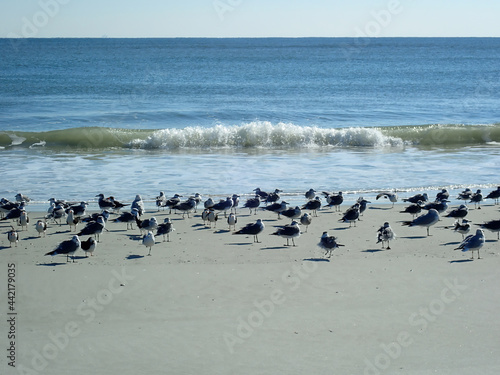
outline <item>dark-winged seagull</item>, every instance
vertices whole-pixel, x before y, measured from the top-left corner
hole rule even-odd
[[[300,221],[301,225],[304,225],[306,229],[305,230],[306,233],[308,229],[308,227],[312,222],[312,217],[308,213],[304,213],[300,218]]]
[[[353,222],[355,227],[356,226],[356,222],[359,218],[360,213],[359,208],[359,203],[355,203],[355,204],[345,211],[345,212],[343,216],[339,221],[345,222],[349,222],[350,226],[350,228]]]
[[[138,194],[137,194],[134,200],[131,204],[131,209],[136,208],[138,212],[139,216],[142,216],[145,210],[144,207],[144,203],[140,195]]]
[[[59,254],[68,256],[67,257],[67,262],[69,262],[69,257],[71,254],[72,258],[72,259],[74,263],[74,258],[73,256],[76,251],[80,248],[81,244],[79,237],[76,235],[74,235],[71,240],[67,240],[63,241],[52,251],[45,254],[45,255],[49,255],[54,256]]]
[[[131,212],[123,212],[119,217],[114,220],[114,222],[119,222],[126,223],[127,227],[126,229],[132,229],[133,227],[133,223],[135,223],[137,218],[138,218],[138,213],[137,209],[132,209]]]
[[[233,205],[233,202],[232,197],[228,197],[224,200],[225,199],[222,199],[217,203],[213,205],[212,209],[216,211],[220,211],[224,212],[224,217],[227,217],[227,211],[230,211]]]
[[[284,246],[290,246],[289,243],[290,238],[292,241],[293,246],[296,246],[294,239],[299,237],[301,233],[300,228],[298,222],[294,220],[291,224],[288,224],[276,230],[272,235],[276,235],[282,237],[282,238],[286,238],[287,242]]]
[[[427,236],[429,236],[429,227],[435,224],[439,221],[439,214],[437,210],[433,208],[431,208],[427,213],[416,218],[412,221],[407,221],[403,222],[402,226],[422,226],[427,228]]]
[[[408,198],[404,198],[403,201],[404,202],[417,203],[421,201],[422,202],[426,202],[428,201],[428,197],[427,193],[422,193],[424,194],[417,194],[412,196]]]
[[[230,214],[227,219],[228,227],[231,232],[231,228],[232,226],[234,231],[235,230],[235,226],[237,223],[237,218],[235,214],[236,213],[230,213]]]
[[[359,203],[360,207],[359,205],[360,216],[363,216],[363,214],[367,207],[367,204],[372,202],[367,200],[362,197],[359,197],[357,201],[357,203]]]
[[[497,232],[497,239],[500,239],[500,220],[491,220],[491,221],[483,223],[484,224],[478,224],[483,228],[489,230],[493,232]]]
[[[277,213],[278,215],[278,219],[281,219],[281,212],[286,211],[288,208],[288,203],[285,201],[280,202],[282,203],[274,203],[270,205],[263,208],[265,210]]]
[[[390,241],[394,239],[396,237],[394,232],[390,226],[389,222],[385,222],[384,225],[379,228],[377,232],[377,244],[382,242],[382,247],[384,247],[384,242],[387,242],[387,246],[386,249],[390,251]]]
[[[449,191],[448,193],[447,189],[442,189],[440,193],[439,191],[436,195],[436,201],[444,200],[448,200],[449,196]]]
[[[343,203],[344,199],[343,194],[341,191],[337,194],[333,193],[323,192],[326,198],[328,204],[324,206],[327,207],[334,207],[336,212],[341,210],[340,205]]]
[[[471,250],[472,255],[471,259],[474,259],[473,254],[474,256],[474,250],[477,250],[478,255],[477,259],[480,259],[479,251],[482,246],[484,245],[485,241],[484,233],[482,229],[477,229],[476,234],[467,236],[458,247],[453,250],[462,250],[463,252]]]
[[[128,206],[128,204],[125,204],[120,202],[116,200],[114,196],[111,196],[107,198],[113,203],[113,207],[112,209],[115,213],[119,213],[122,208]]]
[[[415,216],[419,214],[422,210],[423,203],[421,202],[417,202],[419,203],[412,204],[409,206],[405,208],[405,210],[399,212],[402,213],[410,213],[415,219]]]
[[[93,237],[89,237],[86,241],[81,241],[81,249],[85,252],[85,256],[88,257],[87,253],[90,253],[92,257],[95,250],[96,249],[97,243]]]
[[[72,209],[69,209],[67,212],[66,222],[69,226],[71,232],[73,225],[75,230],[76,232],[76,227],[77,225],[80,221],[80,217],[76,217]]]
[[[165,202],[164,206],[169,208],[169,214],[171,214],[172,210],[172,208],[179,204],[181,202],[180,198],[183,196],[179,194],[174,194],[174,196],[170,198]]]
[[[450,202],[446,200],[442,200],[438,202],[431,202],[426,204],[421,208],[425,210],[435,209],[440,214],[444,212],[448,209],[448,204],[446,203]]]
[[[465,205],[460,205],[458,208],[454,209],[447,214],[446,213],[445,217],[458,218],[464,218],[468,213],[468,207]]]
[[[398,197],[396,193],[390,192],[381,192],[376,196],[376,200],[377,200],[382,197],[389,199],[389,201],[393,203],[392,207],[394,207],[394,204],[398,201]]]
[[[483,199],[494,199],[494,203],[495,205],[499,203],[500,195],[500,186],[496,188],[498,189],[493,191],[492,191]]]
[[[165,243],[165,236],[167,236],[167,242],[171,241],[170,240],[170,233],[175,230],[175,229],[170,218],[165,218],[163,223],[159,224],[158,226],[156,236],[162,235],[163,236],[163,240]]]
[[[312,216],[318,216],[317,214],[317,210],[321,208],[321,201],[320,197],[315,197],[314,199],[309,201],[301,207],[304,209],[311,210],[312,212]]]
[[[99,216],[95,222],[89,222],[78,234],[78,236],[89,235],[94,235],[96,239],[99,243],[100,235],[103,231],[105,228],[105,221],[103,217]]]
[[[257,208],[260,206],[261,200],[259,196],[255,196],[257,197],[247,199],[246,203],[244,204],[244,208],[249,208],[250,214],[251,216],[252,212],[252,208],[254,211],[254,215],[257,214]]]
[[[328,234],[325,230],[322,235],[318,244],[318,246],[326,251],[324,256],[328,255],[328,258],[330,258],[332,253],[334,249],[338,248],[340,246],[344,246],[344,245],[337,243],[337,238],[334,236],[328,236]]]
[[[304,194],[306,199],[311,200],[315,198],[316,194],[315,194],[316,192],[317,191],[312,188],[311,188]]]
[[[483,200],[481,189],[478,189],[470,198],[469,204],[470,203],[474,203],[475,208],[481,209],[480,204]]]
[[[263,231],[265,227],[264,224],[261,219],[256,219],[258,220],[254,223],[247,224],[246,226],[235,232],[232,233],[234,234],[238,234],[253,235],[254,237],[254,242],[259,243],[258,239],[258,235]]]
[[[43,233],[44,238],[46,236],[47,224],[45,220],[38,220],[36,224],[35,223],[35,228],[39,235],[40,238]]]
[[[459,222],[459,220],[456,220],[455,223],[453,230],[458,233],[462,234],[462,239],[464,239],[466,234],[470,231],[471,225],[469,224],[470,222],[466,219],[462,219],[462,223]]]
[[[21,229],[22,231],[25,226],[27,231],[28,229],[28,225],[30,220],[29,219],[27,212],[23,211],[24,212],[21,212],[18,222],[19,226],[21,226]]]
[[[162,191],[160,191],[160,195],[155,198],[156,205],[158,209],[159,212],[160,210],[160,208],[164,207],[167,200],[167,197],[166,197],[164,192]]]
[[[192,210],[193,211],[196,205],[196,202],[193,197],[189,197],[187,201],[182,202],[172,207],[172,209],[181,211],[184,219],[186,213],[188,218],[190,217],[189,214]]]
[[[279,189],[275,189],[275,191],[273,192],[268,194],[265,200],[265,203],[274,203],[281,199],[279,193],[283,191]]]
[[[281,212],[281,215],[293,220],[293,219],[297,219],[301,217],[302,215],[302,211],[300,207],[298,206],[294,207],[296,208],[290,208],[286,210]]]
[[[111,211],[114,207],[114,205],[113,203],[109,198],[105,198],[104,194],[101,193],[95,196],[98,197],[98,205],[101,210],[110,209]]]
[[[137,226],[140,230],[141,234],[144,230],[146,232],[150,231],[154,231],[158,226],[157,218],[153,217],[149,219],[140,220],[137,216],[135,219]]]

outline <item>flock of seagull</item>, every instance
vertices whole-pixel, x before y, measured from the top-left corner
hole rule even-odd
[[[62,225],[63,219],[72,231],[79,223],[85,223],[85,227],[70,239],[63,241],[45,255],[65,255],[68,263],[70,255],[74,263],[74,254],[79,249],[92,256],[100,240],[100,235],[106,230],[106,223],[112,214],[119,216],[111,221],[125,223],[128,231],[136,225],[142,236],[142,244],[151,251],[156,242],[155,236],[163,236],[163,241],[170,241],[170,234],[174,229],[172,220],[168,217],[160,224],[154,216],[149,219],[141,219],[145,212],[144,203],[139,194],[131,204],[125,204],[116,200],[113,196],[107,197],[103,194],[97,194],[97,203],[101,211],[90,215],[86,214],[87,202],[70,202],[51,198],[47,215],[34,224],[39,236],[45,236],[48,227],[47,220]],[[481,224],[474,234],[467,235],[471,229],[471,222],[466,219],[469,210],[467,203],[474,203],[476,209],[481,209],[480,204],[486,199],[493,199],[495,205],[499,203],[500,195],[500,187],[483,197],[481,190],[473,192],[469,189],[462,191],[457,198],[466,202],[448,213],[449,193],[444,189],[437,194],[433,202],[429,201],[428,193],[418,194],[402,200],[411,204],[400,213],[411,213],[413,220],[403,221],[402,225],[412,227],[425,227],[429,236],[429,229],[440,220],[440,215],[456,219],[454,230],[462,235],[462,243],[454,250],[471,251],[473,260],[475,250],[479,259],[479,251],[485,242],[484,229],[497,233],[497,239],[500,239],[500,220],[494,220]],[[344,200],[342,193],[321,192],[321,198],[313,188],[304,193],[306,201],[302,206],[289,207],[289,203],[281,199],[279,188],[269,194],[256,187],[254,197],[246,200],[242,207],[249,209],[250,215],[256,215],[259,209],[276,213],[279,219],[285,217],[292,220],[289,224],[280,227],[270,234],[286,239],[286,246],[296,246],[295,241],[302,233],[300,225],[305,226],[305,232],[321,207],[329,207],[338,212]],[[233,234],[252,236],[255,243],[259,243],[258,237],[265,229],[264,221],[260,218],[236,231],[237,219],[236,210],[239,206],[239,195],[235,194],[215,203],[211,197],[204,201],[201,217],[205,226],[215,225],[222,214]],[[26,208],[31,198],[19,193],[13,203],[3,197],[0,201],[0,221],[13,220],[23,229],[28,228],[29,220]],[[196,211],[203,198],[198,193],[183,201],[178,193],[169,198],[162,191],[156,198],[157,211],[168,210],[182,213],[183,218]],[[354,227],[370,202],[361,197],[344,212],[340,221]],[[390,249],[390,242],[397,237],[389,223],[385,222],[377,231],[377,244],[381,243],[383,248]],[[325,256],[331,257],[333,251],[340,246],[335,236],[330,236],[324,231],[317,245],[325,251]],[[19,243],[19,233],[12,224],[7,236],[10,245]],[[394,204],[398,201],[397,192],[380,192],[375,199],[385,198]],[[124,212],[119,211],[129,205],[131,210]],[[81,241],[80,236],[88,236],[87,240]],[[423,210],[427,212],[418,217]],[[322,203],[322,198],[326,201],[326,205]]]

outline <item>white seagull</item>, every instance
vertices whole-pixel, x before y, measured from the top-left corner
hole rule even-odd
[[[464,252],[469,250],[473,253],[471,259],[474,259],[473,255],[474,250],[477,250],[478,254],[478,258],[476,259],[480,259],[479,250],[483,245],[484,245],[485,241],[484,233],[482,229],[477,229],[476,234],[467,236],[462,242],[455,250],[461,250]]]

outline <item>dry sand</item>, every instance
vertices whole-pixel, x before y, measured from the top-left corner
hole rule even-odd
[[[43,256],[60,242],[73,236],[68,226],[50,225],[45,238],[39,238],[33,226],[39,214],[31,213],[29,230],[20,232],[21,242],[10,249],[6,233],[11,223],[0,222],[1,341],[0,374],[205,374],[500,374],[500,301],[499,242],[496,233],[485,232],[487,240],[481,251],[481,260],[469,261],[471,254],[452,250],[461,242],[461,235],[452,231],[453,219],[445,218],[431,228],[429,238],[424,228],[402,226],[401,221],[411,219],[411,215],[399,213],[404,205],[371,204],[355,227],[339,222],[340,213],[324,208],[296,241],[297,247],[284,247],[285,239],[270,235],[277,226],[289,223],[288,219],[277,220],[277,214],[261,211],[255,216],[239,208],[237,229],[262,217],[266,228],[255,244],[251,236],[230,234],[222,214],[216,228],[204,227],[199,212],[188,219],[180,215],[149,211],[143,217],[156,217],[160,223],[170,215],[176,229],[168,243],[158,236],[151,257],[141,243],[139,229],[125,230],[126,224],[109,222],[93,257],[86,258],[80,249],[74,263],[66,263],[66,256]],[[474,223],[500,218],[499,206],[484,204],[480,210],[471,208],[467,218]],[[376,230],[387,220],[397,235],[389,250],[382,249],[376,242]],[[336,237],[345,246],[335,250],[330,260],[317,245],[323,230]],[[15,291],[15,299],[9,298],[8,288]]]

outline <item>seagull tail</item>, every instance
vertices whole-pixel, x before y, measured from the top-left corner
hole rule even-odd
[[[57,250],[53,250],[53,251],[46,253],[45,256],[49,255],[54,256],[58,254]]]

